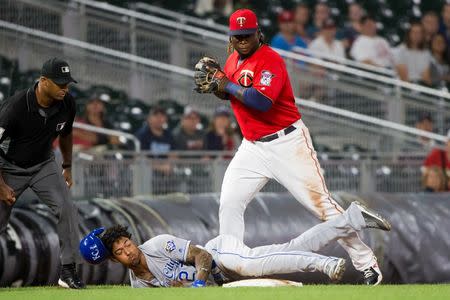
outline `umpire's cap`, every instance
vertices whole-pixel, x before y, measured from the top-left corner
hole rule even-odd
[[[246,35],[255,33],[258,29],[258,23],[256,15],[252,10],[248,9],[239,9],[232,14],[229,19],[229,36],[240,35]]]
[[[67,62],[56,57],[55,57],[46,61],[42,66],[41,75],[50,79],[54,82],[59,85],[63,85],[68,84],[72,82],[77,83],[77,81],[72,78],[71,75],[69,66]]]
[[[101,240],[98,236],[105,230],[101,227],[93,230],[80,241],[79,249],[82,256],[88,263],[94,264],[98,264],[102,262],[107,259],[110,255],[104,244],[103,244]]]

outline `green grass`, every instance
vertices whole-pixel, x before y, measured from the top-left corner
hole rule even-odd
[[[68,290],[56,287],[9,288],[0,289],[0,299],[15,300],[47,300],[51,299],[66,300],[93,300],[100,299],[111,300],[115,299],[126,300],[144,299],[149,300],[179,299],[186,300],[194,300],[203,299],[212,300],[216,299],[247,300],[260,300],[269,299],[274,300],[291,299],[314,300],[355,300],[378,299],[384,300],[393,299],[407,300],[422,299],[450,299],[450,284],[443,285],[383,285],[375,287],[348,285],[309,285],[297,288],[293,287],[273,288],[220,288],[216,287],[196,289],[188,288],[133,289],[127,286],[91,286],[85,290]]]

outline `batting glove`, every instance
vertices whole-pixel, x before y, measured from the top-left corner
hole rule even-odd
[[[204,280],[200,280],[199,279],[195,280],[192,284],[191,287],[196,288],[200,287],[204,287],[206,286],[206,282]]]

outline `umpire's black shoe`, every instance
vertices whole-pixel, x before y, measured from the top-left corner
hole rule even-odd
[[[71,263],[73,264],[69,264],[63,265],[61,270],[60,277],[58,281],[58,285],[64,288],[77,289],[82,289],[86,287],[85,285],[80,279],[76,270],[76,266],[75,263]]]
[[[379,268],[377,267],[371,267],[367,269],[366,269],[362,272],[364,277],[364,284],[366,285],[370,285],[374,286],[379,284],[382,280],[382,275],[380,271],[379,273]]]
[[[366,227],[369,228],[373,228],[380,229],[386,231],[390,231],[391,229],[391,224],[384,218],[371,209],[362,204],[357,201],[353,202],[358,206],[366,223]]]

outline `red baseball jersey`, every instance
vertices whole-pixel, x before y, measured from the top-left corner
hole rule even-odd
[[[271,108],[266,112],[260,111],[246,106],[233,96],[230,95],[231,105],[244,137],[248,140],[253,141],[287,127],[299,119],[301,116],[295,104],[294,96],[285,64],[280,55],[273,50],[268,45],[263,45],[252,55],[244,60],[238,65],[239,56],[236,50],[228,57],[224,67],[224,72],[231,81],[247,88],[252,87],[270,99],[273,103]]]
[[[442,165],[444,165],[447,171],[448,175],[450,175],[450,160],[449,160],[445,151],[437,148],[434,148],[429,154],[426,158],[423,164],[426,167],[431,167],[435,166],[438,167],[442,167]],[[445,159],[444,160],[444,161],[441,160]]]

